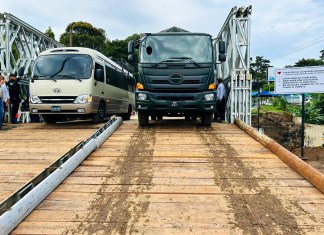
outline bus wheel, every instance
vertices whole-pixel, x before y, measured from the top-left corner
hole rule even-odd
[[[125,120],[130,120],[132,112],[132,108],[130,104],[128,108],[128,113],[124,114],[121,115],[122,119]]]
[[[57,118],[52,116],[53,115],[42,115],[44,120],[47,124],[54,124],[59,120]]]
[[[211,126],[212,121],[213,117],[213,116],[212,112],[211,114],[209,113],[205,113],[207,114],[202,115],[201,120],[201,124],[204,126]]]
[[[104,120],[106,113],[106,108],[105,104],[101,102],[102,103],[99,103],[98,111],[97,113],[93,115],[92,120],[92,122],[96,124],[104,122]]]
[[[149,122],[149,117],[147,113],[139,112],[138,113],[138,117],[139,125],[142,126],[147,126]]]

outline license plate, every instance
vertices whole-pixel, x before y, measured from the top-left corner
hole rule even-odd
[[[172,102],[171,103],[171,107],[178,107],[179,106],[179,102],[174,101]]]
[[[56,112],[60,112],[61,111],[61,107],[59,106],[52,106],[51,111]]]

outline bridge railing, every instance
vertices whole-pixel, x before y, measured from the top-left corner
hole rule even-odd
[[[6,78],[11,73],[17,72],[20,67],[25,67],[25,75],[30,71],[34,61],[39,54],[43,51],[48,49],[62,46],[61,44],[33,27],[14,16],[9,13],[0,13],[0,71]]]

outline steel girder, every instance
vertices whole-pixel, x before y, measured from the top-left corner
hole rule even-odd
[[[250,68],[250,17],[252,10],[252,6],[250,6],[245,8],[240,6],[240,8],[234,7],[229,14],[217,37],[214,41],[215,55],[218,55],[218,41],[225,41],[226,47],[226,61],[222,63],[217,63],[217,76],[223,78],[226,85],[227,91],[226,117],[229,122],[234,123],[234,119],[238,118],[247,123],[247,124],[251,124],[251,100],[252,78],[249,72]]]
[[[25,67],[25,74],[31,71],[31,68],[36,57],[43,51],[48,49],[57,47],[61,47],[61,44],[46,35],[33,27],[14,16],[8,13],[0,14],[0,71],[7,79],[10,73],[17,72],[20,67]]]

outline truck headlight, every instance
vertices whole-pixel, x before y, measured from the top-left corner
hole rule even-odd
[[[76,103],[82,104],[87,103],[91,103],[92,101],[92,96],[90,95],[81,95],[79,96],[75,99],[73,103],[78,104]]]
[[[137,97],[138,97],[138,100],[142,100],[142,101],[147,99],[147,94],[143,93],[139,93]]]
[[[206,101],[210,101],[214,100],[215,96],[215,95],[211,93],[212,94],[206,94],[205,93],[204,98]]]
[[[42,102],[38,96],[36,96],[30,95],[30,99],[29,97],[30,103],[34,104],[38,104],[42,103]]]

